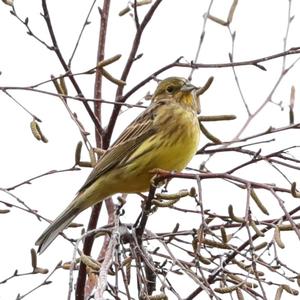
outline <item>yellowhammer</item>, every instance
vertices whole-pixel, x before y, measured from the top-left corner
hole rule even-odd
[[[100,159],[73,201],[69,205],[48,227],[39,238],[36,243],[39,247],[39,253],[43,252],[59,234],[62,230],[66,228],[79,213],[91,206],[116,193],[128,193],[143,192],[148,190],[152,175],[150,171],[156,168],[171,171],[181,171],[188,163],[196,152],[199,140],[200,130],[197,117],[200,107],[198,98],[195,92],[196,88],[185,79],[177,77],[170,77],[160,82],[153,96],[150,106],[131,123],[123,132],[115,142],[104,154]]]

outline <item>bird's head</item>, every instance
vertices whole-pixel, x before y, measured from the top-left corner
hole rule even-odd
[[[163,99],[168,99],[171,101],[175,101],[181,104],[192,108],[195,112],[200,113],[200,106],[199,99],[196,93],[197,88],[188,81],[187,79],[179,77],[170,77],[161,81],[158,85],[153,95],[152,99],[153,103]]]

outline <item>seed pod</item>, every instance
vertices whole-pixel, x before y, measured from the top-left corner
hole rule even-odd
[[[227,24],[230,24],[232,21],[234,13],[238,3],[238,0],[234,0],[230,8],[230,9],[227,19]]]
[[[101,68],[108,65],[113,63],[121,58],[121,54],[117,54],[119,55],[116,55],[110,58],[100,61],[97,65],[98,68]]]
[[[278,225],[277,225],[280,231],[286,231],[293,230],[293,228],[291,224],[280,224]],[[296,224],[297,228],[298,226],[298,229],[300,224]]]
[[[41,140],[40,129],[36,121],[35,122],[35,118],[32,122],[31,120],[30,127],[33,135],[37,140]]]
[[[251,189],[250,191],[250,195],[252,199],[253,199],[256,204],[264,214],[269,215],[269,213],[265,206],[262,203],[258,197],[255,191],[253,190],[255,189]]]
[[[59,77],[59,83],[61,91],[63,95],[68,95],[68,91],[66,86],[65,81],[63,76]]]
[[[238,300],[244,300],[244,296],[241,289],[239,288],[237,288],[236,291],[236,293]]]
[[[277,245],[282,249],[286,248],[285,247],[285,246],[281,239],[280,231],[278,226],[276,226],[274,232],[274,239]]]
[[[197,196],[197,192],[195,187],[192,187],[190,190],[189,195],[192,197],[196,197]]]
[[[48,141],[48,140],[43,134],[38,124],[35,120],[34,118],[32,122],[31,120],[30,126],[32,133],[37,140],[41,140],[42,141],[45,143],[49,142]]]
[[[36,269],[37,265],[37,257],[35,249],[32,248],[31,251],[31,260],[32,268],[35,269]]]
[[[268,244],[267,242],[263,242],[254,247],[254,251],[257,251],[262,249],[266,247]]]
[[[242,278],[234,274],[230,273],[228,273],[227,276],[233,280],[239,283],[244,281]]]
[[[282,297],[283,290],[282,286],[279,286],[276,292],[275,299],[276,300],[281,300],[281,295]]]
[[[230,245],[222,243],[212,240],[208,239],[204,239],[203,242],[203,243],[212,247],[214,247],[222,249],[231,249]]]
[[[44,268],[36,267],[35,269],[34,267],[33,273],[36,274],[46,274],[50,271],[48,269]]]
[[[80,257],[80,260],[87,266],[96,271],[98,271],[100,269],[101,265],[99,262],[86,255],[82,254]]]
[[[90,147],[89,151],[90,161],[93,168],[96,164],[96,159],[95,154],[92,147],[91,149]]]
[[[287,292],[292,295],[297,295],[299,294],[298,290],[296,290],[292,288],[288,285],[286,284],[282,284],[281,287]]]
[[[228,241],[228,239],[224,226],[221,226],[220,228],[221,232],[221,236],[223,241],[223,243],[227,243]]]
[[[83,167],[92,167],[91,163],[86,161],[80,161],[78,164],[78,166]]]
[[[260,237],[264,237],[265,236],[263,232],[258,228],[253,220],[251,220],[250,225],[258,236]]]
[[[114,77],[108,72],[106,70],[102,69],[102,75],[110,81],[115,84],[119,86],[123,86],[126,85],[126,82],[122,80],[117,79]]]
[[[240,218],[234,215],[233,208],[234,207],[230,204],[228,208],[228,213],[230,218],[234,221],[239,223],[243,223],[246,221],[242,218]]]
[[[229,287],[224,287],[216,288],[213,290],[217,293],[225,294],[226,293],[230,293],[236,290],[239,286],[240,285],[236,285]]]
[[[10,212],[10,210],[8,209],[0,209],[0,214],[5,214]]]
[[[200,129],[203,134],[211,141],[215,144],[220,144],[222,143],[221,140],[216,137],[209,132],[201,122],[200,123]]]
[[[234,115],[222,115],[206,116],[202,115],[197,117],[200,122],[207,122],[224,121],[235,120],[236,118],[236,116]]]
[[[80,163],[81,153],[82,145],[83,145],[82,141],[79,141],[77,144],[75,152],[75,165],[78,165]]]

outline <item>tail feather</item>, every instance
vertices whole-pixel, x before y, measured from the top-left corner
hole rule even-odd
[[[68,207],[52,222],[54,223],[50,224],[38,239],[35,244],[35,245],[39,246],[38,251],[41,255],[54,240],[72,221],[78,214],[81,211],[76,207]]]

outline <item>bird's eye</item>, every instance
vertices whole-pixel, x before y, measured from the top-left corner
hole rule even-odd
[[[172,93],[174,92],[174,86],[168,86],[166,89],[167,92],[171,94]]]

